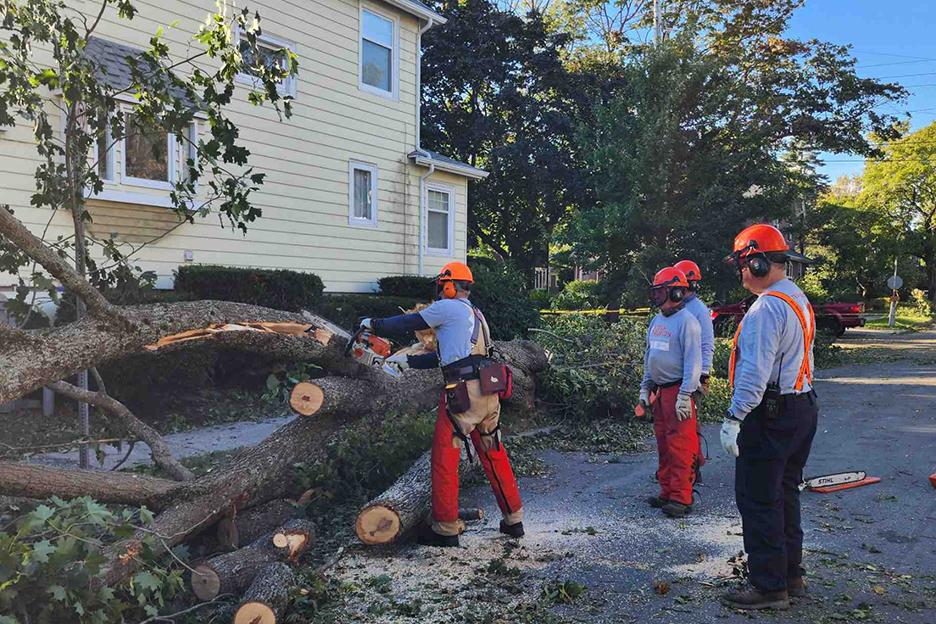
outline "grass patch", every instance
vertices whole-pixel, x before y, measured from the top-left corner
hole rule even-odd
[[[934,323],[933,317],[918,311],[913,308],[898,306],[895,317],[895,328],[899,330],[919,330],[932,327]],[[889,314],[882,318],[867,322],[865,327],[875,329],[895,329],[889,326]]]

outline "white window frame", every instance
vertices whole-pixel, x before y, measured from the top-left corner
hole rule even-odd
[[[399,16],[383,11],[368,3],[361,2],[359,12],[359,60],[358,64],[359,76],[359,89],[381,97],[399,101],[400,31],[400,23]],[[364,56],[363,51],[364,35],[363,28],[365,11],[392,22],[393,26],[391,60],[391,92],[363,83],[363,62]]]
[[[169,191],[173,190],[173,183],[177,178],[178,162],[177,145],[174,133],[167,132],[167,181],[160,181],[133,177],[127,174],[127,155],[126,136],[121,138],[121,157],[120,161],[121,171],[121,181],[122,185]],[[124,112],[128,117],[134,113],[133,107],[127,107]],[[132,126],[128,123],[125,129],[125,133],[132,131]]]
[[[379,205],[378,188],[378,178],[379,170],[377,165],[355,161],[349,161],[349,188],[348,192],[349,202],[349,225],[355,227],[378,228]],[[355,217],[354,208],[354,174],[356,170],[361,170],[368,171],[371,175],[372,219],[366,219]]]
[[[424,215],[424,230],[422,234],[425,255],[447,257],[453,257],[455,244],[454,233],[455,211],[455,189],[453,186],[431,182],[425,185],[425,196],[423,197]],[[447,193],[449,198],[448,227],[448,237],[449,247],[445,249],[430,247],[428,242],[429,222],[429,190]]]
[[[115,184],[117,181],[116,142],[112,146],[112,138],[110,122],[110,115],[109,117],[105,132],[105,144],[111,146],[105,156],[107,176],[102,178],[103,182]],[[100,158],[97,141],[95,141],[93,146],[92,153],[93,162],[96,166]]]
[[[287,49],[296,54],[298,53],[296,43],[261,34],[257,36],[258,45],[262,45],[271,49]],[[290,76],[285,79],[283,83],[277,85],[277,90],[280,95],[293,97],[297,97],[297,85],[296,76]],[[250,87],[255,90],[262,90],[263,86],[252,74],[241,72],[234,77],[236,82]],[[243,36],[239,29],[236,34],[234,43],[235,47],[239,46],[241,36]]]

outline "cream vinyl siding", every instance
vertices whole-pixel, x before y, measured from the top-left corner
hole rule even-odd
[[[376,289],[376,279],[387,275],[414,274],[418,271],[419,217],[419,179],[428,169],[411,164],[406,155],[415,149],[417,18],[378,0],[366,0],[365,4],[397,18],[399,43],[397,100],[359,89],[360,2],[352,0],[266,1],[248,3],[261,14],[263,35],[292,45],[300,60],[292,118],[280,120],[271,107],[257,108],[246,102],[250,87],[238,83],[228,112],[251,154],[249,162],[255,171],[268,174],[260,191],[251,195],[252,202],[263,211],[262,217],[248,225],[247,235],[220,227],[217,215],[180,225],[167,209],[96,200],[89,201],[94,236],[112,236],[136,244],[165,233],[165,237],[134,255],[134,264],[157,273],[160,287],[170,287],[173,271],[185,262],[185,252],[193,252],[195,263],[311,271],[321,276],[330,292],[369,292]],[[215,6],[214,1],[134,1],[139,13],[132,21],[120,20],[113,5],[106,10],[96,36],[143,50],[160,25],[176,61],[200,47],[189,40]],[[29,127],[22,124],[0,135],[0,183],[17,217],[40,234],[51,214],[28,206],[35,187],[33,174],[39,162]],[[354,161],[377,167],[377,228],[349,226],[349,166]],[[466,258],[467,179],[437,171],[430,180],[455,189],[454,248],[453,257],[424,256],[424,274],[433,275],[448,261]],[[121,185],[121,154],[117,154],[117,183],[104,185],[110,191],[161,194],[157,190]],[[70,233],[70,216],[65,211],[54,216],[49,238]],[[86,12],[97,11],[97,2],[70,0],[70,6]],[[209,130],[203,122],[198,129],[199,137],[207,137]]]

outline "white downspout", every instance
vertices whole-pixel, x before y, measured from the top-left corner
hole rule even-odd
[[[417,46],[416,79],[417,83],[416,106],[416,127],[415,131],[416,141],[416,152],[431,160],[431,155],[421,148],[421,36],[433,26],[433,20],[430,16],[425,26],[417,32]],[[423,215],[424,211],[423,199],[425,194],[424,189],[426,179],[434,173],[434,165],[430,161],[429,170],[419,181],[418,218],[418,276],[422,277],[424,273]]]

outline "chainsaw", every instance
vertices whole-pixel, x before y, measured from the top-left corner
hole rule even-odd
[[[351,357],[362,365],[373,367],[378,367],[386,373],[396,377],[401,375],[401,371],[385,362],[391,354],[391,345],[389,341],[374,334],[363,326],[355,331],[345,347],[345,357]]]
[[[800,491],[807,489],[813,489],[823,487],[828,487],[837,486],[855,483],[863,481],[867,476],[865,471],[851,471],[821,476],[808,478],[798,485]]]

